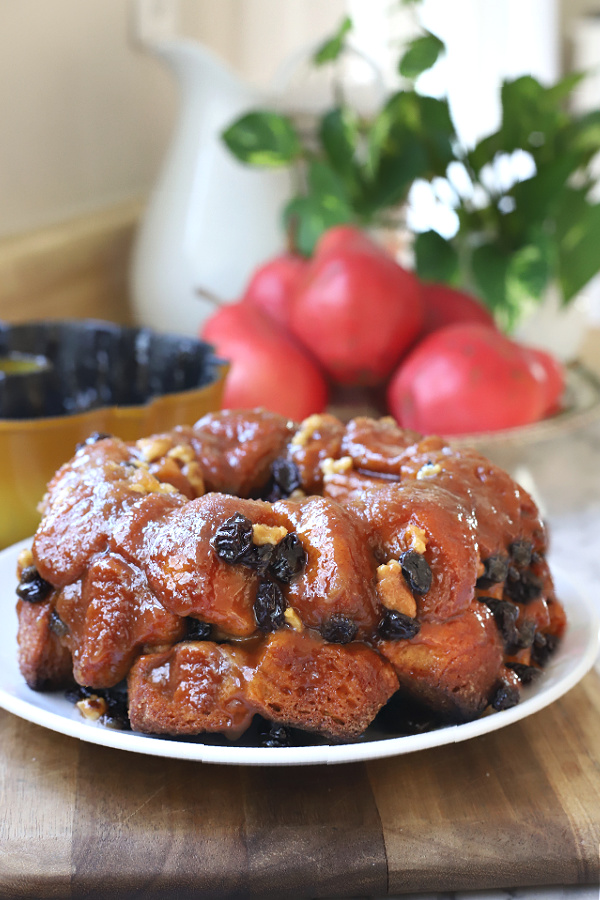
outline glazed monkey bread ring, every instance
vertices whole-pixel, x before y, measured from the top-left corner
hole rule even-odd
[[[443,440],[400,429],[392,419],[357,418],[345,424],[330,415],[312,416],[299,425],[263,410],[212,413],[193,425],[130,443],[107,435],[93,434],[51,480],[41,506],[42,518],[31,548],[18,559],[19,668],[31,689],[48,690],[81,686],[80,696],[107,703],[116,687],[124,698],[133,730],[179,736],[215,732],[238,738],[257,714],[278,726],[292,726],[336,741],[357,739],[393,696],[395,707],[417,702],[441,722],[462,722],[518,703],[521,686],[538,674],[565,630],[565,617],[545,558],[546,533],[533,500],[509,475],[472,449],[453,449]]]

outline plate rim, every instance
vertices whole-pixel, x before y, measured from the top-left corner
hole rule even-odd
[[[23,719],[52,731],[90,743],[128,752],[192,762],[226,765],[273,766],[326,765],[363,762],[397,756],[457,743],[499,730],[538,712],[555,702],[578,684],[594,665],[600,648],[600,612],[577,580],[565,572],[558,563],[552,562],[551,568],[555,577],[568,583],[577,598],[577,603],[583,614],[579,624],[587,627],[587,640],[580,658],[554,685],[529,696],[512,708],[481,717],[471,722],[447,726],[421,734],[393,737],[353,743],[281,748],[228,747],[118,730],[83,720],[72,719],[59,712],[46,709],[6,691],[0,678],[0,707]],[[0,569],[11,561],[15,563],[20,550],[31,546],[32,538],[27,538],[0,551]],[[63,692],[46,692],[39,694],[22,683],[34,695],[49,697]]]

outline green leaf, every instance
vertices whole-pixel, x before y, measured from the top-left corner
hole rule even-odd
[[[342,22],[334,35],[323,42],[317,49],[313,55],[313,62],[316,66],[320,66],[326,63],[334,61],[338,58],[345,45],[345,39],[347,35],[352,29],[353,25],[350,17],[346,17]]]
[[[510,256],[503,252],[496,244],[482,244],[473,250],[471,261],[472,273],[478,294],[495,315],[502,311],[506,305],[506,282],[508,266],[510,261]]]
[[[480,296],[493,312],[500,326],[507,331],[511,331],[524,314],[540,301],[552,275],[552,258],[550,241],[543,235],[539,234],[536,241],[522,247],[514,253],[506,252],[493,243],[482,244],[473,251],[471,262],[473,276]]]
[[[551,102],[558,103],[564,99],[568,98],[574,89],[587,77],[588,73],[584,72],[570,72],[554,85],[546,89],[546,93],[548,98]]]
[[[581,164],[586,165],[596,153],[600,151],[600,109],[594,109],[574,121],[566,128],[561,136],[564,146],[560,148],[564,152],[572,151],[579,154]]]
[[[319,132],[321,143],[329,161],[336,171],[345,176],[351,176],[354,172],[354,158],[359,139],[359,127],[358,118],[354,111],[346,107],[338,107],[326,113],[321,120]]]
[[[545,123],[541,121],[543,107],[544,87],[532,76],[523,76],[512,81],[504,81],[501,90],[501,96],[503,115],[501,130],[502,150],[510,152],[516,149],[529,147],[531,133],[544,131]]]
[[[284,210],[284,221],[287,229],[293,236],[294,245],[299,252],[307,256],[311,255],[318,240],[322,233],[335,225],[349,223],[357,219],[350,203],[342,180],[327,164],[314,159],[309,165],[308,176],[308,192],[306,196],[293,198]]]
[[[578,169],[579,159],[575,154],[569,154],[554,160],[530,178],[515,185],[511,192],[517,206],[515,215],[526,228],[532,223],[541,223],[559,202],[564,188],[569,178]]]
[[[475,173],[479,174],[485,165],[492,163],[497,153],[502,152],[502,133],[498,131],[480,140],[472,150],[468,152],[467,157],[468,163]]]
[[[402,146],[392,153],[386,153],[380,160],[374,177],[364,185],[360,213],[367,217],[371,216],[379,210],[391,207],[406,200],[410,188],[415,179],[419,177],[424,177],[428,169],[428,159],[423,147],[413,138],[408,135]]]
[[[516,149],[530,150],[537,162],[539,158],[548,160],[554,158],[554,143],[560,130],[568,122],[568,118],[557,101],[549,93],[550,89],[546,88],[532,76],[528,75],[503,83],[501,93],[503,114],[501,130],[501,149],[506,152],[511,152]]]
[[[414,244],[416,270],[421,279],[430,281],[443,282],[451,284],[459,284],[459,261],[456,249],[453,244],[434,231],[429,231],[417,234]]]
[[[399,74],[409,79],[416,79],[425,71],[431,68],[436,62],[445,49],[444,43],[437,36],[427,31],[423,36],[418,37],[409,42],[408,46],[401,58],[398,67]]]
[[[288,203],[284,211],[284,221],[287,232],[291,233],[295,249],[304,256],[311,256],[321,235],[330,228],[336,225],[349,223],[354,221],[351,210],[346,210],[345,214],[324,206],[318,197],[312,196],[294,198]]]
[[[600,270],[600,204],[589,204],[584,191],[565,190],[560,210],[557,215],[558,263],[559,281],[565,304],[574,298]]]
[[[501,322],[510,332],[521,318],[541,301],[552,274],[552,263],[549,241],[540,235],[538,241],[523,247],[513,254],[510,260],[506,277],[506,306],[500,318]]]
[[[380,165],[393,160],[400,160],[411,146],[410,157],[413,161],[418,157],[421,165],[412,173],[412,178],[444,175],[448,164],[456,158],[453,147],[455,132],[447,100],[423,96],[413,91],[399,91],[391,97],[374,121],[369,137],[368,158],[368,169],[374,177]]]
[[[273,167],[289,165],[302,154],[302,145],[298,134],[290,118],[280,114],[268,111],[255,111],[246,114],[229,126],[222,134],[222,138],[229,149],[238,160],[250,165]]]
[[[419,134],[428,152],[430,171],[432,175],[445,175],[447,167],[456,157],[453,144],[456,139],[456,134],[447,99],[439,99],[427,96],[422,96],[417,94],[420,118],[420,130]]]

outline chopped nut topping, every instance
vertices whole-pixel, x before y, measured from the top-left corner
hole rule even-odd
[[[291,493],[287,499],[292,500],[298,500],[306,498],[306,493],[302,489],[298,488]]]
[[[380,565],[376,571],[377,584],[376,588],[382,604],[386,608],[400,612],[412,618],[417,615],[417,608],[415,600],[405,580],[400,564],[397,560],[393,559],[386,564]]]
[[[164,486],[147,470],[142,468],[134,470],[132,478],[128,485],[130,490],[140,494],[147,494],[157,492],[169,491],[170,488]],[[165,481],[164,485],[168,484]]]
[[[96,721],[107,713],[108,707],[105,699],[96,695],[91,695],[91,696],[77,702],[76,705],[83,717],[92,721]]]
[[[142,438],[137,441],[136,445],[140,451],[144,460],[148,462],[153,462],[166,455],[169,450],[172,446],[172,439],[169,437],[152,437],[150,438]]]
[[[195,460],[195,454],[193,448],[189,445],[179,444],[169,450],[167,454],[168,457],[184,463],[189,463]]]
[[[134,467],[134,468],[141,469],[149,470],[149,463],[144,460],[135,459],[131,459],[128,464]]]
[[[177,493],[178,489],[173,485],[167,482],[160,482],[158,489],[161,493]]]
[[[304,628],[303,624],[298,614],[292,607],[288,607],[284,613],[284,617],[288,625],[289,625],[295,630],[299,632],[303,632]]]
[[[18,553],[17,566],[17,576],[20,577],[21,572],[26,568],[34,565],[34,561],[32,552],[30,548],[25,548]]]
[[[335,460],[329,457],[321,461],[320,466],[321,470],[326,478],[331,475],[348,473],[353,467],[353,459],[349,456],[345,456]]]
[[[266,544],[278,544],[288,533],[286,528],[282,526],[268,526],[261,524],[254,524],[252,528],[253,532],[253,544],[260,546]]]
[[[301,424],[299,429],[291,440],[291,444],[295,446],[305,446],[323,422],[323,416],[319,414],[314,414],[305,419]]]
[[[407,550],[413,550],[420,554],[424,554],[427,546],[427,539],[426,532],[419,527],[413,524],[409,524],[405,530],[403,537],[403,544]]]
[[[417,473],[416,478],[417,480],[421,480],[430,478],[434,477],[442,471],[442,466],[438,463],[426,463],[421,467]]]
[[[197,496],[202,496],[205,492],[205,484],[201,467],[195,459],[193,459],[183,467],[183,473],[193,488]]]

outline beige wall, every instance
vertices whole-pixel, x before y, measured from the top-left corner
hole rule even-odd
[[[156,175],[171,132],[176,109],[176,96],[171,77],[156,60],[137,49],[130,40],[131,0],[0,0],[0,238],[32,229],[146,194]],[[179,0],[181,33],[200,39],[258,82],[267,82],[276,63],[308,34],[324,33],[337,21],[343,0],[285,0],[284,5],[278,0]],[[261,22],[270,24],[268,31],[258,29]]]
[[[573,46],[572,42],[573,32],[573,24],[578,17],[591,13],[600,13],[600,0],[561,0],[560,4],[561,14],[561,28],[563,36],[563,54],[564,64],[566,68],[571,66],[573,58]]]
[[[127,38],[128,6],[121,0],[1,0],[0,5],[0,113],[3,121],[0,131],[0,236],[21,231],[124,200],[145,191],[161,156],[173,116],[173,89],[154,62],[133,51]]]

